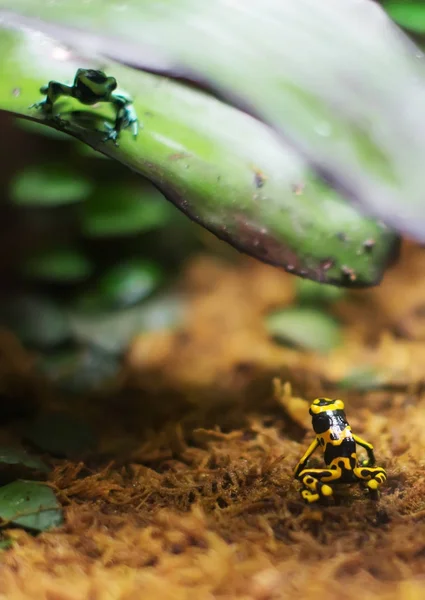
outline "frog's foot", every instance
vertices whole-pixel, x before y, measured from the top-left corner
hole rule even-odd
[[[321,484],[320,481],[316,489],[316,493],[308,489],[304,489],[301,491],[301,495],[304,501],[310,504],[320,501],[323,503],[327,503],[333,496],[333,491],[331,487],[325,484]]]
[[[139,128],[138,117],[133,105],[127,104],[119,108],[116,119],[115,128],[120,130],[123,129],[131,129],[133,137],[136,139],[138,134]]]
[[[139,126],[138,119],[136,119],[134,120],[129,122],[129,123],[128,127],[131,128],[132,134],[134,139],[136,139],[138,135],[139,130]]]
[[[321,477],[330,476],[330,472],[324,469],[304,469],[298,477],[303,486],[301,493],[302,498],[308,503],[312,503],[321,500],[329,500],[333,495],[333,490],[331,486],[326,483],[323,483],[320,479]]]
[[[306,503],[312,503],[316,502],[320,500],[320,495],[316,493],[314,493],[308,490],[305,489],[301,491],[301,495],[303,499]]]
[[[378,491],[380,486],[386,481],[387,477],[386,471],[381,467],[371,467],[361,466],[354,469],[354,473],[357,478],[364,483],[365,487],[369,490],[370,495],[372,499],[377,499],[379,495]]]
[[[105,126],[108,130],[106,136],[101,140],[105,143],[109,141],[110,140],[112,140],[116,146],[119,146],[118,141],[118,139],[120,131],[106,122],[105,121]]]
[[[62,118],[60,114],[57,114],[52,116],[52,120],[59,128],[63,129],[69,126],[69,121],[65,119]]]

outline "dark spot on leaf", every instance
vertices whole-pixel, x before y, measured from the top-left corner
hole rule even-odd
[[[292,185],[292,190],[295,195],[300,195],[303,193],[305,186],[305,184],[301,182]]]
[[[172,161],[191,157],[192,156],[188,153],[184,152],[179,152],[181,153],[175,153],[168,156],[168,159]]]
[[[341,267],[341,269],[342,273],[351,281],[355,281],[357,277],[355,271],[351,268],[345,265]]]
[[[425,304],[420,304],[415,308],[413,312],[415,316],[420,317],[425,317]]]
[[[266,178],[261,171],[257,170],[255,170],[254,181],[256,187],[258,188],[262,188],[264,185],[266,181]]]
[[[247,362],[240,362],[235,365],[234,369],[237,373],[244,374],[248,374],[255,368],[255,364]]]
[[[374,247],[376,243],[374,239],[367,239],[363,244],[365,251],[370,252],[371,252]]]
[[[320,263],[321,268],[325,271],[326,271],[333,267],[334,265],[334,261],[331,259],[326,259]]]

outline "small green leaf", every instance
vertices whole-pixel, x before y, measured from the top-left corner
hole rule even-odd
[[[29,167],[19,172],[16,177],[12,180],[10,192],[11,198],[15,204],[29,206],[56,206],[79,202],[86,199],[89,195],[92,189],[92,185],[90,181],[81,174],[70,169],[64,164],[57,164],[41,165],[34,167]]]
[[[57,305],[42,296],[27,294],[0,300],[0,320],[2,325],[12,330],[20,339],[23,343],[42,349],[52,348],[69,339],[71,332],[68,320],[66,316]]]
[[[64,248],[57,248],[46,251],[27,260],[24,266],[25,274],[30,277],[41,280],[60,283],[74,283],[88,278],[93,271],[93,266],[89,260],[80,252],[76,250]]]
[[[310,308],[298,308],[294,307],[275,312],[269,315],[266,319],[266,327],[268,332],[277,342],[302,348],[302,349],[315,351],[325,353],[331,350],[342,342],[342,338],[339,324],[329,314]]]
[[[70,322],[74,337],[82,344],[92,344],[101,348],[106,352],[118,355],[124,351],[131,339],[140,332],[174,328],[181,324],[186,315],[187,307],[183,298],[176,294],[172,294],[168,291],[164,294],[159,295],[139,305],[117,311],[101,311],[102,306],[99,298],[92,297],[91,307],[87,307],[88,302],[79,302],[78,306],[69,312]]]
[[[64,392],[71,394],[81,394],[87,392],[92,392],[107,384],[112,379],[116,376],[120,368],[120,359],[114,354],[96,346],[89,346],[79,350],[66,351],[52,355],[42,357],[38,367],[47,377],[51,381]]]
[[[0,463],[9,465],[13,465],[17,464],[22,465],[39,472],[47,472],[50,470],[43,461],[38,457],[29,455],[26,451],[21,448],[4,447],[0,447]]]
[[[13,540],[11,539],[8,538],[0,540],[0,551],[4,551],[11,548],[13,545]]]
[[[74,138],[67,134],[57,130],[51,127],[47,127],[43,124],[31,120],[18,118],[15,122],[18,128],[28,133],[38,135],[55,140],[62,141],[74,142]]]
[[[40,478],[40,475],[48,473],[49,469],[45,463],[38,457],[29,455],[26,451],[21,448],[7,447],[2,447],[0,450],[0,482],[2,485],[20,478],[31,479]]]
[[[312,280],[297,278],[296,283],[296,291],[297,299],[300,304],[308,304],[312,305],[323,304],[329,304],[340,300],[346,293],[345,289],[328,284],[324,284],[313,281]]]
[[[165,200],[161,193],[149,183],[145,183],[138,187],[130,187],[124,184],[109,185],[98,189],[84,206],[82,221],[82,229],[87,236],[92,237],[118,236],[147,231],[163,226],[170,220],[171,208]]]
[[[46,485],[33,482],[23,481],[17,481],[0,488],[0,518],[3,520],[27,529],[40,532],[61,525],[63,521],[63,514],[59,503],[50,487]]]
[[[83,455],[94,448],[96,443],[93,433],[89,427],[83,422],[66,412],[60,411],[56,411],[41,415],[32,423],[27,432],[26,439],[38,448],[55,456],[60,457],[75,458]]]
[[[391,18],[400,26],[416,33],[425,33],[425,5],[423,0],[386,0],[384,3],[384,7]]]
[[[365,366],[355,367],[344,377],[338,382],[338,387],[349,389],[355,389],[363,391],[366,391],[380,388],[384,382],[382,375],[374,368],[366,365]]]
[[[151,295],[159,286],[162,282],[164,274],[160,266],[150,261],[135,260],[125,263],[119,264],[108,271],[99,281],[98,288],[100,295],[106,306],[113,307],[128,307],[137,303]]]

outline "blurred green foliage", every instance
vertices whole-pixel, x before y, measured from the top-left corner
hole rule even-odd
[[[16,126],[25,132],[28,148],[33,142],[42,143],[47,150],[40,155],[36,152],[30,154],[31,165],[24,162],[9,183],[9,206],[16,216],[18,224],[17,237],[23,241],[24,255],[16,264],[14,286],[0,302],[0,321],[15,332],[25,344],[38,351],[40,370],[67,393],[79,393],[105,385],[119,369],[120,354],[132,336],[146,329],[169,327],[181,321],[183,300],[169,291],[182,261],[202,244],[198,227],[181,214],[152,184],[114,161],[98,159],[104,157],[73,138],[41,125],[17,119]]]
[[[419,34],[425,34],[425,2],[422,0],[384,0],[383,5],[389,15],[397,24],[411,32]]]
[[[0,302],[0,316],[27,344],[45,352],[41,365],[43,371],[69,391],[100,385],[118,368],[118,357],[132,333],[151,327],[171,326],[182,317],[181,299],[172,295],[167,299],[167,291],[181,263],[200,243],[199,228],[188,220],[149,182],[68,135],[37,123],[18,119],[15,125],[26,132],[29,144],[35,135],[44,137],[51,146],[51,152],[32,164],[23,164],[10,183],[9,197],[16,210],[38,223],[46,221],[45,233],[35,246],[29,245],[27,255],[18,266],[20,293]],[[287,343],[324,351],[339,343],[339,327],[329,315],[328,306],[343,297],[345,290],[299,278],[296,282],[297,302],[292,309],[271,315],[267,322],[271,335]],[[387,0],[382,3],[396,22],[413,32],[425,33],[425,4],[418,0]],[[95,366],[100,377],[88,377],[88,371]]]
[[[92,190],[92,186],[91,182],[77,171],[71,169],[64,163],[56,164],[44,164],[34,167],[30,167],[19,172],[11,184],[10,197],[17,205],[30,205],[43,207],[63,205],[81,201],[87,198]]]

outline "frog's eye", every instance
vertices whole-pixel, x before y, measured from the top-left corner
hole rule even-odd
[[[116,89],[117,87],[117,82],[115,78],[113,77],[108,77],[106,81],[106,85],[108,88],[108,89],[112,91]]]
[[[309,411],[311,415],[318,414],[321,412],[322,412],[322,406],[321,408],[315,400],[311,405]]]
[[[334,403],[336,409],[339,410],[344,410],[345,408],[344,402],[342,400],[338,399],[337,398]]]

